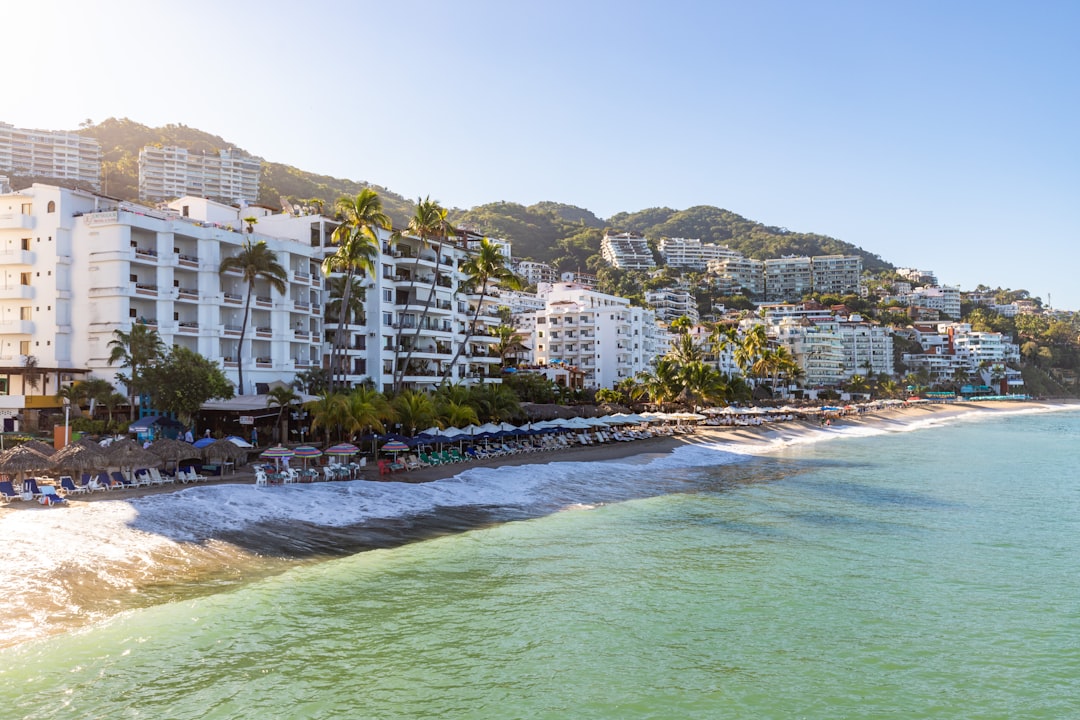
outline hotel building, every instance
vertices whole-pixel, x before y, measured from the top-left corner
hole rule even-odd
[[[100,188],[102,154],[99,141],[71,132],[37,130],[16,128],[10,124],[0,122],[0,172],[7,172],[26,177],[50,178],[74,181],[95,189]]]
[[[233,150],[223,149],[214,154],[201,153],[174,146],[146,146],[139,153],[139,194],[142,199],[152,201],[169,200],[185,196],[205,197],[227,203],[254,203],[258,198],[261,161]]]

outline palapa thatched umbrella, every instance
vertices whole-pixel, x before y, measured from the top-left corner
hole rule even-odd
[[[0,453],[0,472],[16,474],[20,483],[27,472],[35,472],[47,469],[51,460],[32,448],[20,445]]]
[[[105,453],[109,467],[117,467],[121,469],[130,469],[148,467],[159,467],[163,461],[157,456],[146,450],[138,443],[129,439],[123,439],[114,442],[105,449]]]
[[[83,441],[70,444],[50,457],[51,468],[55,470],[79,471],[90,470],[99,470],[107,466],[107,459],[102,448],[95,443]]]
[[[56,451],[54,447],[38,440],[30,440],[22,444],[24,447],[28,447],[47,457],[53,455]]]
[[[219,439],[201,449],[203,459],[208,462],[233,461],[233,462],[247,460],[247,450],[238,446],[230,440],[226,439]]]
[[[174,462],[179,462],[180,460],[197,458],[201,457],[201,450],[186,442],[174,439],[163,438],[153,441],[147,450],[165,463]]]

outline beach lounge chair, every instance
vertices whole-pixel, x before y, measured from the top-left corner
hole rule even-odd
[[[13,500],[21,500],[21,494],[16,492],[11,481],[9,479],[4,481],[0,481],[0,499],[4,502],[9,502]]]
[[[135,487],[143,487],[152,485],[152,480],[147,469],[144,468],[133,471],[131,479]]]
[[[188,482],[194,482],[207,481],[207,477],[196,472],[193,466],[188,466],[182,469],[186,476]]]
[[[63,505],[67,503],[67,500],[58,494],[55,487],[51,485],[41,485],[39,501],[43,505],[47,506],[58,505]]]
[[[134,483],[127,478],[121,471],[113,471],[108,475],[111,481],[111,486],[113,489],[134,487]]]
[[[61,476],[59,479],[61,491],[66,495],[72,495],[90,492],[87,487],[75,485],[73,478],[70,476]]]
[[[30,493],[32,494],[33,499],[37,499],[41,497],[42,493],[37,483],[36,478],[25,478],[22,486],[23,494]]]

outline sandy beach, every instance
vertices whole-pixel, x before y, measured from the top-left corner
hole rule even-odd
[[[360,477],[364,480],[421,483],[452,477],[468,468],[485,467],[494,468],[565,461],[582,462],[600,462],[647,454],[664,454],[688,443],[711,444],[718,442],[757,444],[766,444],[781,440],[796,440],[809,434],[852,426],[900,427],[925,420],[942,421],[969,413],[987,413],[1037,411],[1077,404],[1069,401],[1011,401],[1007,402],[960,402],[912,404],[832,417],[829,428],[822,428],[817,417],[748,427],[725,427],[699,425],[693,434],[655,437],[628,442],[613,442],[592,446],[578,446],[428,467],[380,476],[375,465],[370,462]],[[74,495],[68,498],[72,506],[93,502],[120,501],[199,487],[227,484],[254,484],[254,474],[250,465],[244,465],[236,473],[194,484],[177,484]],[[3,506],[11,510],[24,509],[51,510],[35,503],[15,501]]]

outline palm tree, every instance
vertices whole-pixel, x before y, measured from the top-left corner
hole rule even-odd
[[[520,290],[522,286],[521,280],[505,266],[506,259],[498,245],[491,243],[486,237],[481,240],[478,250],[464,262],[461,269],[466,277],[465,283],[474,290],[479,289],[480,295],[471,321],[466,330],[464,339],[460,342],[454,357],[444,370],[443,380],[448,380],[457,362],[472,336],[476,334],[476,325],[486,296],[488,282],[497,281],[501,286],[511,290]]]
[[[699,360],[682,366],[679,371],[679,377],[683,385],[679,397],[687,402],[691,407],[703,404],[712,404],[723,401],[727,393],[727,384],[725,378],[720,372],[703,361]]]
[[[42,377],[42,372],[39,368],[38,364],[38,360],[35,355],[26,355],[23,364],[24,371],[23,372],[24,385],[31,390],[35,390],[39,387]],[[33,395],[29,391],[26,395]]]
[[[419,335],[426,321],[439,278],[442,242],[456,232],[447,219],[448,211],[440,206],[438,202],[427,197],[422,200],[418,199],[414,215],[410,220],[405,232],[421,241],[421,250],[427,247],[433,247],[435,251],[435,268],[424,309],[416,324],[412,342],[409,346],[404,361],[399,363],[397,354],[402,346],[401,333],[405,324],[399,320],[398,336],[395,348],[394,389],[399,390],[413,353],[416,348]],[[413,264],[413,281],[418,280],[420,254],[419,250]]]
[[[335,230],[331,238],[338,246],[338,250],[323,261],[322,270],[325,276],[335,272],[345,272],[345,277],[340,306],[350,308],[350,297],[353,291],[353,277],[359,272],[373,274],[380,247],[376,228],[389,230],[391,226],[390,218],[383,212],[381,201],[377,193],[369,188],[365,188],[353,198],[343,197],[338,199],[335,207],[344,220]],[[330,361],[330,388],[334,388],[343,352],[345,321],[348,313],[339,313],[338,325]]]
[[[346,396],[341,393],[324,392],[315,400],[305,403],[303,407],[311,414],[312,418],[311,424],[312,432],[318,428],[323,428],[327,442],[330,442],[331,430],[338,429],[344,426],[349,419]]]
[[[688,333],[678,335],[672,343],[666,357],[682,365],[686,365],[700,361],[704,358],[704,353],[701,345],[696,342],[693,336]]]
[[[662,409],[665,404],[673,402],[682,390],[683,386],[679,376],[679,367],[676,362],[668,358],[659,358],[652,371],[642,373],[642,380],[652,402]]]
[[[287,411],[299,402],[300,397],[293,388],[285,386],[273,387],[268,391],[266,403],[268,407],[279,407],[279,413],[277,419],[277,425],[279,429],[279,437],[284,443],[289,440]]]
[[[240,252],[236,255],[228,257],[222,260],[219,267],[219,273],[235,270],[240,271],[247,286],[247,290],[240,335],[237,346],[237,357],[238,379],[237,394],[244,395],[242,350],[248,322],[251,299],[254,294],[256,282],[261,279],[266,280],[271,288],[283,294],[286,290],[287,271],[278,261],[276,256],[266,243],[261,240],[253,244],[246,238]],[[253,230],[253,223],[248,222],[248,233]]]
[[[500,325],[494,329],[494,335],[499,339],[492,347],[492,351],[496,353],[500,358],[501,364],[504,368],[508,357],[521,355],[529,353],[529,348],[522,343],[517,331],[514,327],[507,325]]]
[[[366,291],[358,279],[353,278],[347,306],[344,302],[346,279],[343,275],[327,278],[328,301],[325,306],[325,317],[328,322],[338,322],[343,306],[344,308],[346,324],[361,325],[365,323],[364,304]]]
[[[471,404],[477,409],[477,414],[486,421],[500,422],[517,416],[520,412],[520,406],[516,395],[508,388],[500,384],[486,383],[470,387]]]
[[[731,345],[735,345],[737,341],[737,332],[735,328],[718,324],[711,331],[708,337],[708,354],[719,367],[720,358],[722,353],[725,348]]]
[[[141,323],[133,325],[131,331],[114,330],[114,339],[108,343],[110,354],[107,361],[110,366],[119,363],[121,367],[129,368],[130,376],[118,373],[116,377],[128,387],[130,402],[130,419],[135,420],[136,403],[135,398],[137,393],[141,391],[142,375],[143,370],[163,357],[165,353],[165,346],[157,331],[149,326]]]
[[[385,432],[385,423],[392,421],[397,418],[397,413],[383,394],[373,388],[362,385],[354,388],[346,398],[347,419],[346,424],[346,429],[350,434],[362,431],[374,430],[379,433]]]
[[[397,420],[401,425],[403,429],[409,429],[412,433],[418,428],[422,429],[434,424],[437,414],[434,402],[429,394],[423,391],[406,390],[395,397],[391,403],[397,415]]]
[[[756,362],[768,347],[768,339],[763,325],[755,325],[746,333],[734,351],[734,360],[744,375],[750,377]]]

